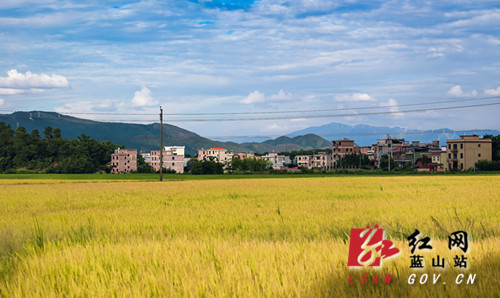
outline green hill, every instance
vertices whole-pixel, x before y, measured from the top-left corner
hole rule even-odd
[[[160,124],[138,124],[95,121],[68,116],[53,112],[33,111],[29,112],[15,112],[11,114],[0,114],[0,120],[10,125],[15,129],[19,126],[24,126],[28,132],[36,128],[42,133],[46,126],[61,129],[63,138],[74,139],[83,133],[91,137],[102,141],[109,140],[116,144],[123,144],[128,148],[146,151],[158,149],[160,145]],[[275,152],[327,147],[329,146],[329,142],[319,136],[312,134],[291,138],[287,137],[281,137],[260,143],[255,142],[239,144],[232,142],[222,142],[210,140],[192,132],[170,124],[164,124],[164,145],[175,145],[186,146],[186,152],[195,155],[200,148],[222,147],[237,152],[254,152],[259,153],[275,151]]]

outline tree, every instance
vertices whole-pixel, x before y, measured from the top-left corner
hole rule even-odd
[[[0,172],[25,168],[29,170],[41,172],[45,171],[57,173],[93,173],[107,168],[106,165],[110,160],[111,154],[118,146],[109,141],[101,142],[91,138],[83,134],[76,139],[69,141],[61,137],[61,130],[57,128],[53,129],[48,125],[44,130],[44,138],[40,137],[40,133],[37,129],[33,129],[29,135],[24,127],[19,127],[15,132],[9,126],[0,121]]]
[[[272,163],[267,160],[263,159],[249,158],[242,159],[236,158],[234,158],[231,163],[231,170],[234,172],[264,172],[271,169],[272,167]]]
[[[0,172],[3,172],[11,168],[13,164],[12,160],[15,155],[15,152],[13,147],[14,135],[14,130],[10,126],[5,124],[4,122],[0,122]]]
[[[493,161],[497,161],[500,160],[500,135],[495,136],[491,135],[485,135],[484,134],[483,139],[491,139],[492,141],[492,159]]]
[[[16,131],[13,143],[13,147],[15,152],[15,155],[13,159],[13,167],[19,168],[26,167],[27,163],[33,158],[30,154],[30,150],[29,145],[30,137],[27,133],[24,127],[20,126]]]
[[[54,137],[53,132],[53,131],[52,127],[48,126],[46,128],[45,126],[44,133],[45,139],[50,139]]]
[[[499,160],[489,161],[484,160],[480,160],[476,162],[475,167],[476,167],[478,171],[500,171],[500,162]]]
[[[364,167],[368,167],[370,163],[369,157],[365,155],[360,153],[354,153],[350,154],[346,154],[338,163],[342,165],[342,167],[355,168]]]
[[[383,155],[380,160],[379,167],[385,171],[386,171],[390,170],[388,168],[389,163],[388,162],[390,158],[390,168],[391,170],[396,168],[397,165],[396,164],[393,158],[388,156],[389,155]]]
[[[145,162],[144,157],[140,154],[138,154],[137,159],[137,173],[154,173],[155,171],[155,170],[152,166]]]
[[[212,160],[207,160],[199,161],[193,158],[188,162],[188,165],[190,169],[189,173],[192,174],[196,175],[203,174],[223,174],[224,170],[224,166],[223,165]]]

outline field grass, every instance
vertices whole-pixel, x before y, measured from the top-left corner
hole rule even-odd
[[[500,172],[490,171],[492,172],[436,172],[394,171],[390,172],[378,170],[341,170],[327,173],[299,173],[273,174],[253,173],[243,174],[239,173],[227,174],[213,174],[201,175],[179,174],[163,174],[164,181],[206,180],[235,179],[254,179],[277,178],[304,178],[327,177],[338,177],[375,176],[379,177],[410,176],[410,177],[419,176],[499,176]],[[93,174],[0,174],[0,180],[66,180],[89,181],[159,181],[159,174],[155,173],[138,173],[106,174],[97,173]]]
[[[422,176],[328,177],[277,179],[235,179],[157,182],[137,181],[45,179],[1,179],[0,187],[0,296],[14,297],[55,296],[330,296],[441,296],[445,297],[468,296],[499,297],[500,262],[500,175],[458,175],[454,176]],[[350,229],[379,224],[386,230],[386,238],[393,240],[402,252],[398,257],[385,261],[382,269],[351,270],[346,265],[348,253]],[[434,250],[425,254],[427,265],[437,253],[451,263],[455,252],[448,251],[447,236],[452,231],[466,230],[471,238],[471,247],[467,255],[470,267],[465,270],[439,270],[427,267],[424,271],[409,269],[409,243],[404,239],[416,229],[432,238]],[[358,284],[363,273],[394,274],[398,284],[382,285]],[[446,284],[409,285],[407,281],[410,273],[442,274],[441,278]],[[458,273],[477,274],[474,285],[454,285]],[[350,273],[357,284],[348,285]]]

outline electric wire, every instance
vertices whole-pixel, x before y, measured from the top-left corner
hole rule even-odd
[[[368,106],[324,109],[297,110],[275,111],[240,112],[222,112],[200,113],[164,113],[165,116],[199,116],[222,115],[247,115],[270,114],[280,114],[303,113],[313,113],[322,112],[339,111],[360,110],[373,109],[394,108],[414,106],[433,105],[448,103],[453,103],[494,99],[500,98],[500,96],[489,96],[491,97],[471,98],[450,100],[418,103],[391,105]],[[159,113],[132,113],[110,112],[59,112],[60,114],[69,115],[105,115],[128,116],[157,116]],[[16,111],[11,109],[0,109],[3,111]]]

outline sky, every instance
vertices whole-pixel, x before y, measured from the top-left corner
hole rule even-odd
[[[238,1],[218,0],[111,1],[99,0],[1,0],[0,8],[0,112],[40,110],[66,113],[70,112],[140,114],[146,115],[115,115],[85,114],[75,116],[91,119],[148,122],[158,121],[159,106],[164,107],[165,121],[205,136],[232,136],[277,135],[332,122],[404,127],[414,129],[500,129],[500,105],[471,109],[356,116],[356,107],[372,108],[383,106],[500,96],[500,1],[410,1],[242,0]],[[263,121],[177,122],[181,120],[197,118],[248,117],[244,114],[208,116],[168,114],[269,112],[318,109],[339,109],[354,116],[327,118],[273,119]],[[392,111],[404,111],[405,107],[391,107]],[[476,102],[500,102],[499,98]]]

